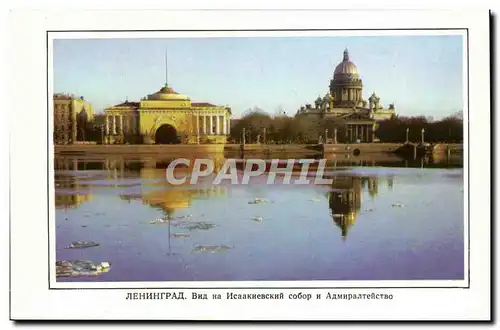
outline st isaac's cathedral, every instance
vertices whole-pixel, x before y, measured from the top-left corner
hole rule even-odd
[[[318,96],[314,103],[314,107],[310,104],[301,107],[298,111],[298,115],[305,115],[317,117],[319,119],[324,119],[329,118],[341,121],[346,124],[346,138],[347,142],[373,142],[374,138],[374,132],[377,127],[377,121],[388,119],[395,115],[395,109],[394,104],[390,104],[388,108],[384,108],[380,102],[380,98],[373,92],[368,101],[364,100],[362,95],[363,87],[363,83],[356,66],[350,59],[348,50],[346,49],[343,54],[343,60],[335,67],[333,78],[330,82],[329,90],[324,97]],[[338,139],[335,135],[334,140]]]

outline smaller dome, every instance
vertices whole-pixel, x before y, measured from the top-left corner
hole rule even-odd
[[[148,96],[148,99],[153,100],[189,100],[189,97],[178,93],[167,85],[166,83],[165,86],[155,93]]]
[[[167,86],[162,87],[159,91],[159,93],[168,94],[179,94],[176,92],[171,88]]]

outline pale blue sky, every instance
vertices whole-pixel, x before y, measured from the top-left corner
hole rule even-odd
[[[281,106],[291,116],[303,103],[313,103],[316,97],[326,93],[336,65],[342,60],[343,51],[347,46],[352,61],[356,64],[364,83],[363,97],[367,99],[373,90],[377,92],[384,106],[394,102],[398,113],[402,115],[422,115],[440,118],[463,109],[463,36],[370,36],[366,37],[280,37],[149,39],[92,39],[54,40],[54,92],[66,92],[85,96],[99,113],[107,106],[119,103],[125,100],[135,101],[158,90],[165,83],[165,49],[168,48],[168,84],[178,92],[190,96],[192,101],[207,102],[231,106],[234,116],[238,117],[247,109],[257,106],[272,114]]]

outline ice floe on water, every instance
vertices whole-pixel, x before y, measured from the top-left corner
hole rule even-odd
[[[212,253],[221,252],[225,252],[234,248],[234,246],[224,245],[195,245],[193,249],[193,252],[205,252]]]
[[[106,262],[94,262],[86,260],[63,260],[61,261],[56,261],[56,277],[66,277],[89,276],[96,276],[109,271],[112,263]]]
[[[190,238],[191,236],[191,235],[183,233],[175,233],[171,234],[171,237],[176,238]]]
[[[268,204],[269,202],[268,200],[260,198],[254,198],[254,199],[248,202],[248,204]]]
[[[263,222],[264,220],[264,218],[260,216],[255,216],[257,217],[252,217],[251,220],[255,222]]]
[[[93,241],[76,241],[74,242],[65,248],[68,249],[73,249],[82,248],[95,247],[100,245],[100,244]]]
[[[217,227],[217,225],[212,223],[204,222],[194,222],[190,223],[181,223],[176,225],[177,227],[189,230],[189,231],[202,230],[208,230]]]

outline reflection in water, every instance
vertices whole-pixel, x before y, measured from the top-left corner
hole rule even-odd
[[[122,179],[135,173],[132,177],[137,177],[141,179],[138,189],[142,192],[138,193],[119,194],[120,199],[128,201],[137,200],[163,212],[167,219],[173,219],[176,210],[186,209],[191,206],[193,199],[201,197],[210,198],[227,196],[227,188],[223,186],[200,187],[189,185],[188,181],[183,186],[170,187],[164,179],[166,168],[175,158],[146,156],[138,159],[129,159],[122,157],[110,157],[103,159],[86,159],[80,160],[76,158],[56,157],[56,170],[83,171],[89,169],[96,169],[105,170],[105,178],[115,180],[115,188],[118,179]],[[361,207],[361,195],[364,188],[373,199],[378,193],[379,177],[363,177],[340,175],[332,175],[332,190],[328,194],[328,203],[332,219],[340,229],[342,238],[346,239],[349,228],[355,224],[357,215]],[[56,172],[56,208],[76,207],[82,203],[91,199],[92,194],[68,193],[59,193],[58,190],[78,190],[87,187],[85,183],[80,182],[76,176],[65,176]],[[327,164],[327,170],[343,169],[354,162],[359,166],[377,166],[377,162],[369,157],[368,160],[359,157],[352,159],[328,159]],[[406,168],[410,161],[391,155],[378,161],[387,165],[388,160],[397,163],[403,160]],[[215,157],[209,156],[214,162],[216,171],[221,169],[225,159],[219,156]],[[177,168],[181,175],[189,175],[196,158],[192,158],[190,168]],[[393,189],[394,181],[394,176],[389,176],[386,181],[389,189]],[[151,190],[151,180],[157,180],[158,189]],[[237,167],[240,172],[245,168],[245,162],[238,162]],[[421,164],[430,160],[422,158],[417,161]],[[315,168],[316,164],[312,164],[309,168]]]
[[[65,209],[78,207],[81,204],[90,200],[92,196],[88,191],[85,186],[80,185],[78,179],[73,176],[64,175],[56,173],[55,176],[55,184],[56,188],[55,201],[55,205],[56,209]]]
[[[56,193],[55,205],[57,209],[61,208],[65,209],[68,208],[72,208],[77,207],[83,203],[88,201],[90,200],[92,196],[91,195],[77,194],[62,194]]]
[[[227,196],[227,188],[223,186],[197,187],[186,183],[180,186],[172,187],[168,185],[164,179],[164,170],[174,158],[165,158],[145,157],[141,159],[126,159],[121,157],[98,160],[83,160],[63,158],[56,158],[56,168],[66,170],[81,171],[88,168],[105,170],[105,178],[116,180],[126,177],[125,173],[135,173],[135,177],[142,179],[138,187],[141,192],[137,193],[120,194],[120,199],[127,201],[139,200],[144,204],[162,211],[168,219],[173,219],[176,210],[186,209],[191,206],[193,199],[201,197],[210,198]],[[333,182],[331,186],[332,190],[328,194],[328,203],[332,219],[340,229],[342,238],[346,239],[349,228],[355,224],[357,214],[360,210],[362,190],[367,189],[369,195],[373,198],[377,195],[379,179],[375,177],[337,176],[331,176]],[[56,192],[56,207],[76,207],[91,198],[91,194],[62,194]],[[56,185],[58,189],[78,190],[87,185],[80,183],[76,176],[64,176],[56,173]],[[341,166],[345,166],[345,162],[335,159],[327,162],[327,169],[331,171]],[[213,158],[216,171],[220,169],[225,161],[223,157]],[[394,182],[394,176],[387,178],[387,186],[392,189]],[[159,180],[158,189],[150,189],[153,185],[150,180]],[[237,162],[238,171],[245,169],[245,163]],[[190,173],[190,168],[181,169],[185,175]],[[377,163],[371,162],[372,167]],[[193,158],[191,164],[195,163]],[[310,167],[314,168],[315,164]]]
[[[341,234],[343,239],[347,238],[348,229],[355,224],[356,217],[356,213],[359,209],[359,204],[355,201],[359,201],[358,197],[355,193],[351,191],[347,191],[343,192],[334,191],[329,193],[328,198],[329,202],[329,206],[331,210],[331,215],[335,223],[341,230]]]
[[[221,186],[216,187],[192,189],[184,189],[178,188],[178,189],[154,191],[141,194],[126,194],[119,196],[124,200],[130,201],[131,200],[141,200],[143,203],[155,208],[162,210],[169,219],[173,218],[174,214],[176,210],[189,208],[193,199],[197,197],[209,197],[226,196],[226,188]]]
[[[335,166],[369,167],[393,167],[416,168],[463,168],[463,157],[460,155],[452,155],[450,156],[439,154],[428,156],[428,155],[414,159],[415,158],[405,158],[395,154],[370,154],[357,156],[337,154],[339,155],[327,155],[325,158]]]
[[[347,236],[348,229],[353,226],[356,220],[356,214],[359,210],[361,206],[361,180],[357,178],[345,176],[346,177],[334,177],[332,186],[335,190],[329,192],[328,196],[329,206],[331,211],[331,215],[335,223],[341,230],[341,235],[344,240]]]
[[[193,280],[380,279],[463,279],[463,236],[462,209],[453,207],[464,199],[459,193],[463,183],[460,170],[425,170],[429,166],[439,166],[427,159],[409,160],[394,157],[390,160],[328,159],[324,175],[334,181],[331,185],[280,186],[258,183],[248,186],[212,185],[212,178],[195,184],[171,185],[165,180],[165,169],[174,158],[168,157],[67,157],[55,158],[56,245],[65,246],[79,239],[101,243],[99,249],[81,252],[84,258],[113,262],[113,269],[101,277],[101,281]],[[75,251],[57,250],[57,260],[72,260]],[[226,160],[222,157],[214,157],[215,171],[219,170]],[[270,203],[248,203],[259,197]],[[375,261],[384,267],[367,270]],[[392,208],[393,203],[405,203],[405,208]],[[448,260],[454,261],[451,266],[441,267]],[[239,176],[245,163],[238,163]],[[190,173],[190,168],[179,168],[181,172]],[[401,168],[389,171],[389,164]],[[439,192],[440,198],[433,195],[434,190]],[[405,169],[406,164],[416,169]]]
[[[379,178],[375,177],[338,176],[333,176],[332,190],[328,194],[328,199],[331,216],[336,225],[340,228],[342,239],[347,239],[348,230],[355,224],[357,216],[361,208],[363,188],[367,188],[370,197],[374,198],[378,193],[378,188]],[[390,178],[387,181],[390,188],[394,183],[394,178]]]

